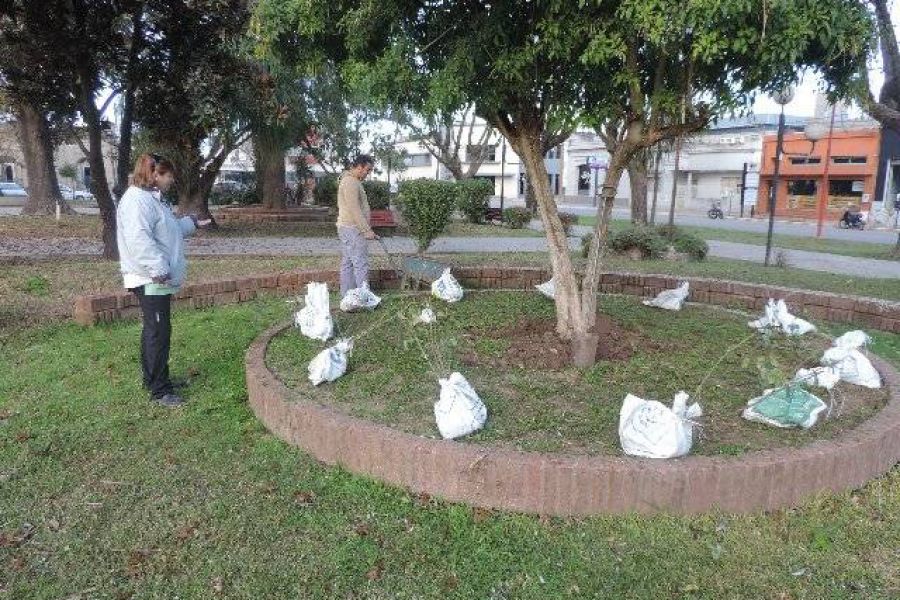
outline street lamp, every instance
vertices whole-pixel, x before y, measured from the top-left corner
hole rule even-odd
[[[783,154],[783,143],[785,124],[784,108],[794,97],[794,86],[787,86],[772,95],[772,99],[781,106],[778,125],[776,147],[775,165],[772,182],[769,192],[769,217],[764,265],[770,267],[777,191],[779,183],[781,162]]]

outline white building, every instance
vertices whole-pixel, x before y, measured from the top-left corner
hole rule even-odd
[[[757,115],[746,117],[719,120],[707,130],[684,140],[680,155],[675,202],[677,211],[705,212],[714,202],[721,202],[724,212],[737,215],[740,211],[742,185],[744,189],[744,207],[746,215],[756,201],[763,136],[777,131],[778,115]],[[592,203],[606,170],[591,170],[589,164],[592,159],[603,165],[608,164],[609,156],[603,143],[593,131],[576,131],[564,145],[566,156],[563,194],[568,203]],[[657,215],[665,212],[670,207],[675,169],[675,153],[673,148],[667,148],[660,156],[658,191],[656,191],[656,173],[651,162],[648,186],[648,207],[652,202],[653,194],[657,193]],[[617,206],[628,206],[630,202],[630,188],[627,173],[624,173],[616,194]],[[802,129],[807,118],[787,116],[786,123],[788,131]]]

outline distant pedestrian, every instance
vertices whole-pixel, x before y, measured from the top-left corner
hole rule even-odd
[[[338,215],[336,224],[341,247],[340,285],[342,298],[349,290],[368,285],[369,260],[367,240],[379,239],[369,225],[370,209],[362,183],[374,168],[374,160],[371,156],[362,154],[356,157],[340,178],[337,197]]]
[[[168,366],[171,332],[171,297],[184,282],[186,267],[183,238],[210,224],[211,220],[200,220],[194,215],[177,218],[169,205],[164,202],[162,196],[171,186],[176,172],[171,162],[156,154],[142,154],[137,159],[131,183],[119,201],[117,212],[117,240],[124,287],[138,296],[142,312],[141,359],[143,384],[155,401],[164,406],[173,407],[183,404],[184,400],[175,393]]]

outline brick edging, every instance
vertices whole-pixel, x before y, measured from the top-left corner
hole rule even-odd
[[[786,298],[793,313],[811,319],[854,324],[900,334],[900,303],[877,299],[764,285],[696,277],[678,277],[666,275],[623,273],[602,273],[600,284],[600,292],[652,297],[664,289],[675,287],[679,281],[686,280],[691,283],[690,301],[760,311],[769,297]],[[175,306],[198,308],[248,301],[264,295],[289,295],[301,293],[304,286],[311,281],[322,281],[335,288],[338,281],[337,271],[324,269],[314,270],[301,270],[185,285],[175,297]],[[464,287],[475,288],[529,289],[550,277],[546,269],[516,268],[457,267],[453,271]],[[78,297],[75,302],[73,315],[76,322],[87,325],[134,317],[140,313],[136,297],[123,290],[118,292]],[[371,271],[372,286],[376,289],[395,288],[398,284],[397,274],[388,268]]]
[[[285,442],[303,449],[319,460],[420,493],[477,506],[532,513],[568,516],[633,512],[691,514],[717,509],[737,514],[790,507],[816,492],[855,489],[890,470],[900,459],[900,373],[876,356],[872,358],[891,394],[887,404],[876,416],[834,439],[818,441],[800,448],[762,451],[739,457],[692,456],[664,461],[623,457],[572,456],[526,452],[421,437],[357,418],[304,398],[298,391],[287,388],[264,364],[269,341],[291,324],[282,324],[269,329],[253,342],[246,355],[246,378],[251,409],[270,431]]]

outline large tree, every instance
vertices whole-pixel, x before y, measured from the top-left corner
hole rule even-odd
[[[209,216],[208,201],[213,183],[229,153],[249,138],[251,125],[242,110],[247,97],[257,93],[259,82],[256,67],[240,54],[238,44],[249,22],[249,11],[244,0],[151,0],[145,6],[145,47],[143,51],[147,66],[135,91],[135,120],[147,132],[153,146],[173,160],[177,173],[174,189],[180,212]]]
[[[14,124],[28,174],[28,197],[22,210],[24,214],[53,214],[58,203],[64,213],[74,212],[60,195],[53,155],[55,144],[51,129],[54,123],[72,118],[75,112],[70,83],[65,75],[56,69],[58,44],[53,28],[49,27],[45,8],[35,3],[11,0],[0,4],[0,91],[5,109],[15,116]]]
[[[773,90],[796,78],[796,73],[806,67],[820,68],[829,82],[841,88],[857,73],[868,49],[868,16],[855,2],[844,0],[773,2],[766,0],[626,0],[611,2],[536,1],[526,5],[510,0],[489,2],[445,0],[378,2],[371,0],[359,7],[367,23],[378,25],[378,15],[392,24],[393,50],[381,56],[385,75],[393,68],[395,82],[425,78],[427,94],[444,98],[449,105],[475,104],[477,112],[502,133],[522,159],[535,192],[549,245],[556,286],[557,332],[575,342],[576,348],[590,346],[595,319],[603,245],[618,181],[634,156],[659,142],[703,127],[716,113],[748,104],[755,90]],[[576,120],[595,124],[620,117],[625,127],[619,146],[610,159],[586,270],[580,285],[569,253],[568,242],[552,197],[541,151],[549,137],[564,131]]]
[[[885,127],[900,134],[900,50],[891,16],[888,0],[868,0],[862,3],[871,7],[875,16],[876,31],[884,77],[884,81],[877,99],[874,94],[867,72],[861,79],[863,84],[859,98],[865,110]],[[894,256],[900,256],[900,231],[893,251]]]

